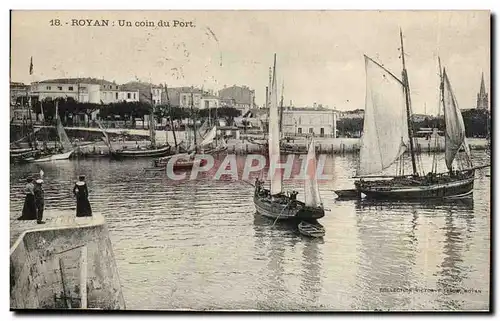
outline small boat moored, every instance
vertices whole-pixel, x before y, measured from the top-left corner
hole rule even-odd
[[[301,234],[306,236],[313,237],[323,237],[325,234],[325,229],[319,222],[315,221],[301,221],[298,226],[298,229]]]

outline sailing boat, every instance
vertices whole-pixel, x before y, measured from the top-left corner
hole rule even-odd
[[[190,136],[188,140],[189,146],[186,153],[162,157],[154,161],[154,166],[157,168],[165,168],[170,160],[175,157],[176,161],[173,165],[173,170],[182,169],[180,170],[191,169],[195,165],[201,166],[206,164],[206,159],[200,159],[195,157],[200,149],[203,154],[203,147],[211,144],[216,136],[216,128],[215,126],[207,133],[200,137],[200,132],[206,132],[205,123],[197,131],[196,124],[196,114],[194,110],[194,97],[192,92],[191,95],[191,110],[193,125],[193,130],[188,132]],[[199,145],[197,142],[200,138],[204,139]]]
[[[262,187],[263,182],[257,179],[254,194],[254,203],[257,212],[264,216],[276,219],[287,219],[310,220],[320,218],[324,216],[324,209],[320,197],[316,177],[316,159],[314,142],[311,141],[307,158],[307,174],[305,180],[305,202],[298,201],[296,198],[297,192],[293,191],[288,195],[284,194],[282,190],[282,176],[280,170],[274,170],[275,166],[280,160],[280,143],[279,120],[277,99],[276,76],[276,55],[274,55],[274,62],[271,92],[269,127],[269,152],[271,179],[271,186],[269,190]]]
[[[47,155],[42,154],[33,158],[27,160],[33,162],[44,162],[60,160],[68,160],[75,150],[71,143],[63,126],[60,118],[58,112],[58,101],[56,101],[56,109],[55,113],[56,123],[56,127],[60,145],[57,149],[55,153]]]
[[[36,134],[41,128],[34,128],[32,120],[32,115],[31,111],[32,107],[32,102],[31,97],[27,97],[28,101],[28,113],[29,125],[23,120],[21,127],[21,132],[25,126],[28,127],[28,133],[24,136],[10,144],[10,160],[13,162],[25,162],[40,155],[40,151],[37,145]],[[26,148],[18,148],[20,142],[27,138],[29,143],[30,147]],[[24,104],[23,97],[21,97],[21,104],[24,110]]]
[[[158,146],[156,142],[156,128],[154,116],[154,104],[152,103],[150,110],[149,120],[150,138],[150,146],[143,148],[137,147],[139,148],[129,149],[125,147],[118,149],[110,150],[110,154],[112,158],[117,159],[131,158],[158,157],[164,156],[172,154],[171,147],[167,141],[165,146]],[[153,92],[151,88],[151,102],[153,102]]]
[[[413,141],[413,132],[411,126],[411,107],[410,92],[404,54],[402,33],[400,31],[401,45],[401,54],[403,67],[402,81],[381,65],[365,55],[365,64],[367,81],[364,124],[359,167],[355,184],[357,196],[364,196],[376,199],[416,199],[439,198],[458,198],[470,195],[473,191],[475,169],[472,165],[470,153],[466,140],[464,122],[449,80],[445,70],[441,74],[440,85],[441,103],[444,109],[445,127],[445,158],[448,172],[442,173],[437,173],[437,166],[433,166],[433,171],[425,175],[420,175],[417,169],[417,158]],[[413,172],[409,175],[404,175],[403,156],[409,146]],[[383,171],[400,161],[400,174],[393,176],[372,176]],[[466,155],[465,165],[456,157],[463,147]],[[453,168],[454,160],[458,167],[458,171]]]

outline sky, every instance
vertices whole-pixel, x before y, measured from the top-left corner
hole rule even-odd
[[[291,101],[296,106],[311,106],[316,103],[340,110],[351,110],[364,107],[366,85],[364,55],[373,58],[397,76],[401,75],[400,43],[399,30],[403,31],[406,62],[411,90],[413,113],[437,114],[439,73],[437,56],[446,70],[461,108],[474,108],[483,71],[488,93],[490,84],[490,15],[488,11],[13,11],[11,22],[11,81],[29,82],[52,78],[77,77],[96,77],[120,83],[136,80],[166,83],[169,87],[184,86],[196,86],[214,90],[233,85],[246,85],[256,90],[256,104],[263,105],[274,52],[277,56],[277,77],[279,86],[284,85],[285,106]],[[109,27],[72,26],[73,19],[109,19]],[[172,27],[173,20],[192,22],[192,27]],[[135,26],[135,22],[153,22],[155,27]],[[131,21],[132,27],[119,27],[119,20]],[[158,26],[159,20],[171,22],[170,28]],[[29,60],[33,57],[34,73],[29,75]],[[51,26],[51,20],[61,20],[61,26]]]

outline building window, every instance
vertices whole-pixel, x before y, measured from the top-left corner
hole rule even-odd
[[[301,118],[300,116],[298,122],[300,126],[301,123]]]
[[[298,133],[301,134],[302,134],[302,128],[298,128]]]
[[[131,98],[131,94],[129,93],[127,93],[127,99],[130,99]]]
[[[115,93],[115,99],[118,100],[118,93]]]
[[[309,133],[312,134],[314,133],[313,128],[309,128]]]
[[[136,93],[134,93],[133,96],[134,99],[136,99]]]
[[[61,92],[63,89],[63,87],[62,86],[58,86],[58,88]]]
[[[323,137],[325,133],[323,126],[321,129],[320,127],[320,133],[321,137]]]
[[[48,90],[51,90],[51,86],[46,86],[47,91]]]
[[[69,86],[68,89],[69,91],[73,91],[73,86]]]

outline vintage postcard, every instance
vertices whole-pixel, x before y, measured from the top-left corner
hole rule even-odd
[[[491,191],[491,122],[490,11],[32,11],[12,10],[11,15],[10,64],[10,310],[61,309],[228,311],[490,311]]]

